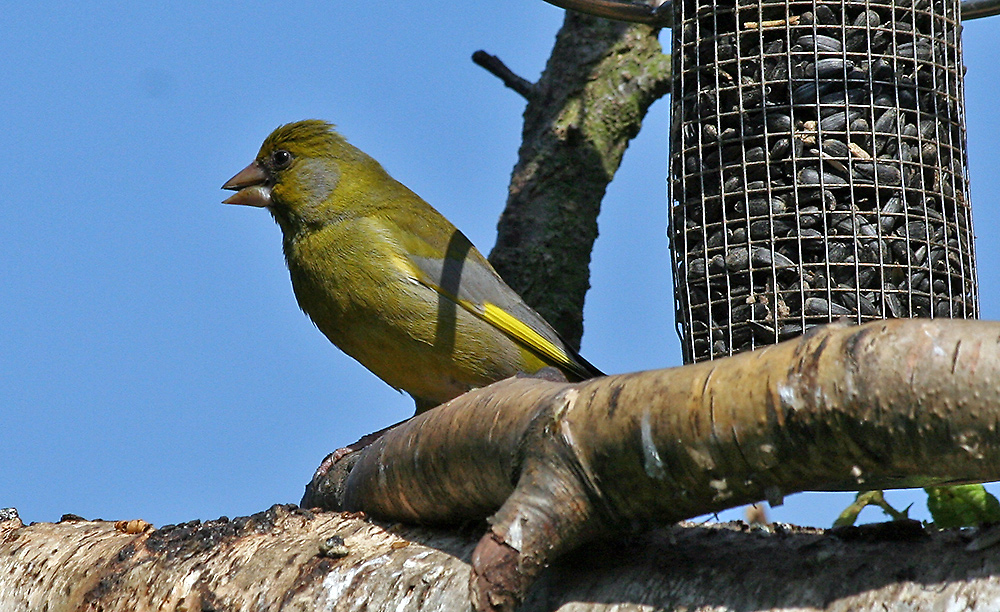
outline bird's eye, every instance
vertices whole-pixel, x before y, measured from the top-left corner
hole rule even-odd
[[[285,150],[276,150],[271,155],[271,161],[274,168],[279,170],[287,167],[293,159],[291,153]]]

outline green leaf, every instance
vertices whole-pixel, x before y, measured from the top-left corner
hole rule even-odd
[[[928,493],[928,508],[937,527],[942,528],[975,526],[983,523],[1000,522],[1000,501],[985,490],[982,484],[940,487],[929,487],[924,490]]]

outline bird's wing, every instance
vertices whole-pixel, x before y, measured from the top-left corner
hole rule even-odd
[[[509,288],[481,254],[462,233],[455,229],[448,240],[444,257],[423,256],[418,253],[430,253],[430,244],[408,245],[409,260],[417,271],[417,281],[459,304],[468,311],[506,334],[522,346],[527,348],[552,365],[583,379],[601,375],[600,370],[590,364],[569,347],[540,315],[524,303],[521,297]],[[423,240],[412,235],[410,241]]]

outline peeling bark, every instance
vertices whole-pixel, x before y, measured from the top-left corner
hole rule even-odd
[[[394,608],[401,610],[460,610],[468,608],[467,566],[459,557],[468,557],[471,546],[459,536],[417,529],[402,530],[400,535],[349,513],[315,513],[290,506],[279,506],[250,517],[177,525],[135,535],[121,533],[112,522],[73,521],[22,526],[19,521],[0,522],[0,610],[6,611],[155,610],[364,610]],[[324,556],[325,542],[334,535],[343,538],[346,556]]]
[[[461,532],[380,524],[359,516],[278,506],[252,517],[176,526],[136,535],[123,534],[110,522],[78,521],[24,526],[17,520],[0,521],[0,611],[31,612],[187,610],[259,611],[306,610],[429,612],[469,610],[469,560],[476,536]],[[780,527],[767,531],[736,523],[711,526],[684,524],[614,540],[594,542],[556,561],[528,591],[522,610],[529,612],[691,611],[702,610],[884,611],[888,601],[911,610],[994,610],[1000,598],[1000,550],[965,550],[977,536],[969,531],[925,532],[920,527],[899,529],[893,523],[838,531]],[[331,558],[322,554],[324,541],[337,533],[343,537],[347,555]]]

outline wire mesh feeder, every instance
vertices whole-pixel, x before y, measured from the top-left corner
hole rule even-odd
[[[871,0],[864,2],[737,0],[676,0],[674,16],[670,223],[678,326],[686,363],[717,357],[795,337],[810,327],[844,317],[856,322],[895,317],[978,317],[978,293],[967,176],[959,5],[955,0]]]

